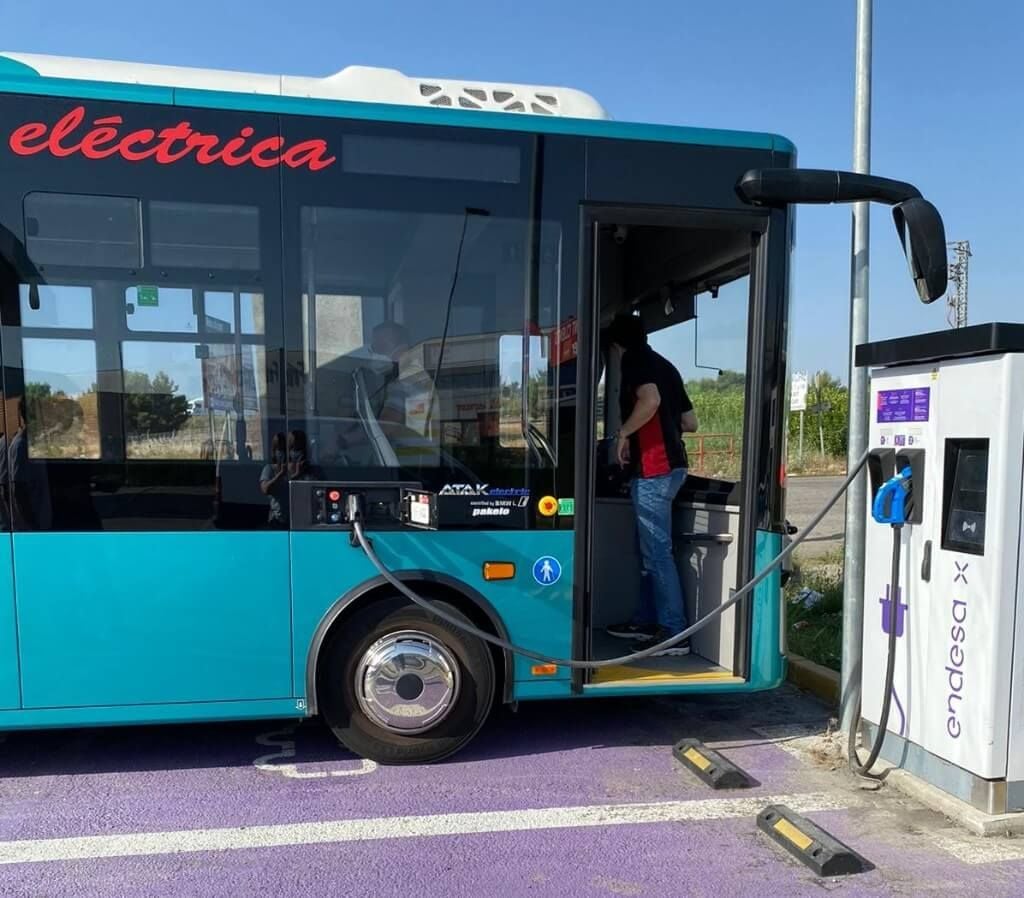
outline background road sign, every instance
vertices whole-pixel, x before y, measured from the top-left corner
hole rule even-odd
[[[808,386],[808,377],[806,373],[794,373],[791,382],[790,409],[791,412],[804,411],[806,408],[806,401]]]

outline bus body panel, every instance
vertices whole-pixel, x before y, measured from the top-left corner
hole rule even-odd
[[[270,700],[156,704],[48,709],[0,710],[0,730],[55,729],[77,727],[173,724],[254,720],[262,719],[278,721],[291,718],[300,719],[306,716],[305,703],[301,699],[288,698]],[[267,750],[257,748],[253,754],[261,754]]]
[[[288,539],[286,533],[236,533],[209,531],[190,533],[19,533],[14,535],[24,708],[58,708],[284,698],[292,696],[288,575]]]
[[[510,642],[550,656],[565,658],[571,655],[573,532],[475,531],[442,531],[434,532],[371,532],[374,547],[385,566],[396,574],[405,571],[437,572],[462,583],[485,599],[501,619]],[[347,532],[297,532],[292,534],[292,588],[294,607],[295,657],[294,682],[306,683],[308,652],[320,622],[340,598],[379,575],[361,550],[350,547]],[[546,684],[539,691],[568,695],[569,669],[561,667],[555,675],[538,678],[530,673],[536,661],[516,655],[514,671],[515,695],[519,696],[519,684],[530,687]],[[555,558],[562,573],[555,583],[543,587],[533,578],[533,565],[546,555]],[[517,570],[514,579],[488,582],[483,579],[483,564],[487,561],[513,561]]]
[[[0,709],[14,709],[20,706],[20,692],[17,641],[17,629],[12,558],[11,538],[8,533],[0,541]]]
[[[25,63],[5,55],[0,55],[0,77],[5,78],[20,79],[27,78],[36,79],[40,77],[36,69]]]
[[[581,693],[573,691],[573,685],[571,679],[544,678],[546,679],[535,679],[530,682],[516,682],[513,687],[512,700],[517,702],[535,700],[562,699],[573,697],[578,697]]]
[[[754,690],[773,688],[785,680],[785,664],[779,641],[780,629],[782,625],[782,593],[780,569],[778,565],[767,578],[754,589],[752,620],[757,624],[751,627],[751,661],[748,688]],[[774,531],[757,530],[755,541],[754,575],[760,573],[783,549],[782,534]]]
[[[681,681],[675,684],[668,682],[640,685],[595,684],[586,686],[582,694],[587,698],[637,696],[714,694],[721,693],[744,693],[755,691],[747,682],[731,678],[724,678],[719,680],[693,681]]]

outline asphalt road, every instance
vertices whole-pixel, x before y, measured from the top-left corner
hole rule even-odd
[[[816,739],[830,714],[826,708],[788,688],[759,696],[536,703],[498,712],[468,751],[445,764],[385,769],[345,755],[319,724],[283,722],[8,734],[0,746],[0,895],[21,898],[185,898],[414,895],[418,898],[513,896],[708,896],[814,896],[833,891],[849,896],[1020,895],[1024,872],[1024,840],[970,838],[886,786],[878,793],[862,791]],[[780,802],[801,811],[865,856],[875,868],[856,876],[824,882],[774,844],[754,824],[764,805]],[[723,750],[758,782],[753,789],[714,792],[677,765],[669,747],[684,735],[701,738]]]
[[[819,477],[790,477],[787,484],[786,505],[786,516],[793,525],[803,528],[842,484],[844,477],[823,476]],[[834,550],[842,548],[844,531],[845,499],[840,499],[813,533],[796,551],[798,556],[806,558],[819,557]]]

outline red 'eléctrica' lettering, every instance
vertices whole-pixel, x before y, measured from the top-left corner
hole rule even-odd
[[[10,135],[8,143],[11,150],[22,157],[47,152],[58,159],[79,155],[95,160],[118,156],[129,162],[138,162],[151,159],[159,164],[172,164],[191,156],[201,165],[222,164],[229,167],[252,165],[259,168],[272,168],[284,165],[294,169],[305,167],[312,171],[321,171],[337,161],[329,152],[326,141],[319,139],[305,140],[286,148],[284,139],[280,136],[256,138],[255,129],[248,126],[241,128],[237,135],[225,140],[220,136],[194,131],[187,120],[158,131],[148,128],[122,133],[123,118],[117,115],[94,119],[89,130],[81,131],[87,116],[85,106],[76,106],[51,127],[43,122],[30,122],[17,127]]]

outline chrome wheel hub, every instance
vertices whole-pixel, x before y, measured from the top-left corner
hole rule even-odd
[[[421,733],[437,725],[448,715],[458,696],[460,685],[458,664],[448,648],[434,637],[419,631],[408,630],[386,635],[372,644],[358,661],[355,672],[355,691],[361,710],[376,724],[392,732],[408,735]]]

